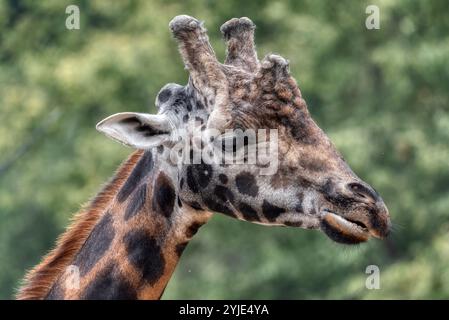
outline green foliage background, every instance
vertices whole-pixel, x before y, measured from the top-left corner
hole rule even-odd
[[[386,242],[374,241],[362,246],[348,248],[333,243],[319,232],[287,228],[263,227],[217,215],[199,233],[184,254],[163,298],[361,298],[449,298],[449,86],[449,2],[444,0],[296,1],[90,1],[22,1],[0,1],[0,298],[11,298],[26,270],[36,264],[64,229],[73,213],[96,192],[130,151],[95,132],[95,124],[107,115],[122,111],[154,111],[154,98],[159,89],[168,82],[186,83],[187,76],[167,24],[176,14],[189,14],[206,21],[212,43],[221,60],[225,53],[218,26],[232,17],[249,16],[257,25],[256,39],[260,58],[272,51],[288,58],[313,117],[328,134],[360,177],[376,187],[389,207],[396,230]],[[65,28],[65,7],[70,4],[78,4],[81,11],[81,30],[70,31]],[[370,3],[380,7],[381,30],[365,29],[365,8]],[[367,290],[365,268],[372,264],[379,265],[381,273],[381,290]]]

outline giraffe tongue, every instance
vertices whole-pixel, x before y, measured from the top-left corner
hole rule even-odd
[[[326,212],[323,217],[321,223],[321,227],[324,232],[333,240],[337,242],[349,244],[354,244],[367,241],[370,236],[369,231],[365,228],[358,224],[347,220],[342,217],[331,212]]]

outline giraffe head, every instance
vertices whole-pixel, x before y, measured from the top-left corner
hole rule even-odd
[[[204,210],[222,213],[244,220],[262,224],[294,226],[309,229],[320,229],[333,240],[341,243],[354,244],[366,241],[372,236],[382,238],[389,234],[390,222],[388,210],[378,193],[369,185],[356,176],[325,134],[312,119],[295,81],[289,73],[288,62],[280,56],[271,54],[259,62],[254,45],[254,25],[248,18],[232,19],[220,27],[227,45],[227,56],[224,64],[218,62],[210,45],[203,24],[190,16],[177,16],[170,22],[170,29],[178,42],[181,55],[190,74],[188,86],[168,84],[157,94],[156,103],[159,111],[157,115],[127,112],[114,115],[97,124],[98,129],[114,139],[134,148],[147,149],[158,147],[158,152],[168,165],[177,167],[176,188],[180,203],[185,203],[196,210]],[[256,137],[255,150],[259,144],[259,133],[261,129],[276,130],[276,136],[269,135],[268,141],[277,147],[271,158],[277,168],[269,174],[263,173],[267,166],[267,162],[248,163],[248,155],[251,145],[246,137],[240,146],[232,132],[254,132]],[[205,161],[205,154],[201,152],[195,163],[192,148],[177,142],[189,140],[189,144],[196,145],[194,139],[199,133],[211,131],[218,133],[214,135],[200,134],[199,144],[202,148],[219,145],[220,150],[231,140],[231,155],[242,154],[244,159],[238,163],[222,161]],[[189,160],[174,164],[167,156],[162,157],[169,150]]]

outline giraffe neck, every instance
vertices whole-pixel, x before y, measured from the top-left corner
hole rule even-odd
[[[179,171],[177,166],[170,164],[164,156],[164,148],[158,147],[146,152],[136,150],[118,170],[111,182],[97,195],[87,208],[76,215],[74,221],[64,234],[59,237],[56,247],[34,268],[25,276],[24,283],[17,293],[17,299],[154,299],[159,298],[168,282],[185,247],[198,228],[210,218],[211,213],[202,209],[189,199],[184,203],[178,195],[178,187],[184,183],[178,180]],[[181,127],[189,127],[188,122],[193,121],[202,123],[207,120],[209,113],[207,101],[189,86],[172,89],[174,102],[180,107],[175,110]],[[158,101],[160,112],[167,112],[165,104]]]
[[[154,299],[160,298],[177,264],[184,249],[199,227],[210,219],[210,213],[196,210],[182,203],[178,196],[176,167],[171,167],[158,159],[158,153],[154,150],[143,153],[136,165],[111,202],[104,209],[83,246],[74,256],[73,260],[53,285],[46,298],[53,299]]]

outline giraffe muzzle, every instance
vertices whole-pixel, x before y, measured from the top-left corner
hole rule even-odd
[[[325,209],[322,214],[320,226],[322,231],[330,238],[338,243],[349,244],[356,244],[368,241],[372,237],[383,239],[388,236],[391,226],[388,210],[383,202],[384,201],[379,201],[374,207],[363,210],[359,210],[342,215]]]
[[[357,244],[362,242],[366,242],[370,237],[370,233],[368,229],[365,224],[351,220],[353,221],[343,218],[343,217],[332,212],[325,212],[322,218],[321,223],[321,228],[324,233],[330,238],[335,241],[339,243],[348,244]]]

